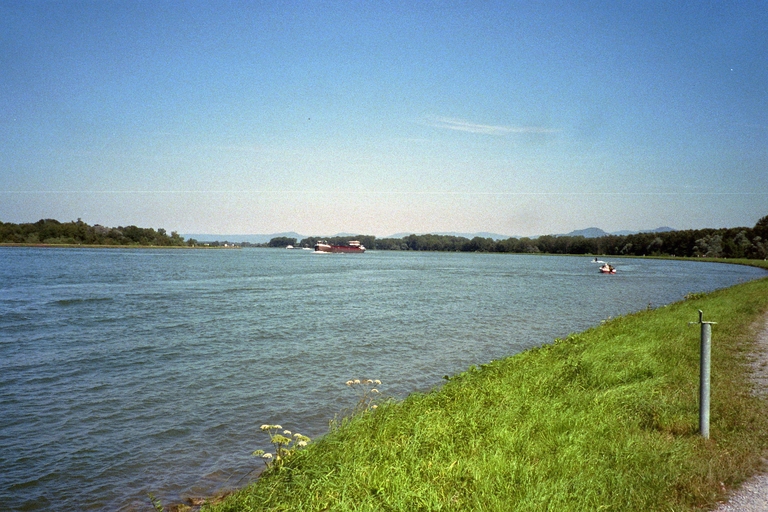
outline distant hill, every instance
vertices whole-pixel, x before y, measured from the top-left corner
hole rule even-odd
[[[495,240],[506,240],[513,237],[512,236],[486,232],[469,233],[451,232],[431,232],[427,234],[462,237],[470,239],[476,237],[487,238],[491,238]],[[402,233],[398,233],[382,238],[391,238],[400,239],[408,236],[412,234],[419,235],[426,234],[428,233],[418,233],[404,232]],[[518,236],[513,238],[519,238]]]
[[[637,231],[625,230],[608,233],[601,229],[596,227],[592,227],[580,230],[576,230],[566,234],[554,235],[557,236],[582,236],[586,238],[597,238],[610,235],[627,235],[641,233],[658,233],[675,231],[675,229],[668,227],[661,227],[654,229]]]
[[[586,229],[576,230],[571,232],[564,235],[556,235],[559,236],[582,236],[586,238],[597,238],[605,236],[610,234],[601,229],[596,227],[591,227]]]
[[[669,227],[661,227],[654,229],[650,230],[634,231],[626,231],[628,230],[613,232],[610,234],[619,235],[627,235],[639,233],[656,233],[669,232],[676,231],[676,229]]]
[[[272,238],[283,237],[296,238],[298,241],[306,237],[295,232],[284,232],[286,233],[262,234],[181,234],[187,240],[194,239],[200,242],[213,242],[217,241],[224,242],[240,243],[244,242],[256,244],[268,243]]]

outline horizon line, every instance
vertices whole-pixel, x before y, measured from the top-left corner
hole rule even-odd
[[[288,193],[301,194],[346,194],[369,195],[468,195],[511,196],[520,195],[541,196],[552,195],[583,196],[598,195],[665,195],[669,196],[684,195],[768,195],[768,191],[760,192],[726,192],[710,191],[688,192],[639,192],[633,191],[619,192],[494,192],[448,191],[349,191],[297,190],[282,190],[278,189],[256,190],[241,189],[237,190],[58,190],[32,190],[0,191],[0,194],[245,194],[252,194],[256,193],[267,194],[284,194]]]

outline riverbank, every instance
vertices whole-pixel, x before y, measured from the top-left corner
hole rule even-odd
[[[755,321],[768,310],[768,279],[761,279],[657,309],[625,316],[554,343],[478,367],[451,378],[441,389],[425,394],[415,394],[398,403],[381,403],[379,407],[349,420],[285,463],[268,471],[254,484],[203,510],[488,510],[693,510],[715,506],[735,486],[757,471],[768,444],[768,417],[765,400],[751,393],[748,355],[756,340]],[[718,322],[713,331],[712,438],[707,442],[698,435],[698,328],[687,324],[698,320],[697,310],[705,311],[705,319]]]

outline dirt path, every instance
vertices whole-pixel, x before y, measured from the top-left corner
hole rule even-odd
[[[763,472],[755,476],[746,482],[730,496],[729,500],[716,508],[714,512],[768,512],[768,459],[763,459],[764,467]],[[768,314],[763,318],[763,324],[758,336],[758,343],[752,364],[754,372],[753,377],[756,383],[756,393],[768,398]]]

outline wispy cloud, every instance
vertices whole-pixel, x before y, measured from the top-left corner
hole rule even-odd
[[[559,131],[542,127],[530,126],[520,126],[498,125],[481,124],[455,118],[441,117],[435,118],[428,118],[423,123],[432,127],[479,134],[494,135],[533,133],[543,134],[544,133],[554,133]]]

